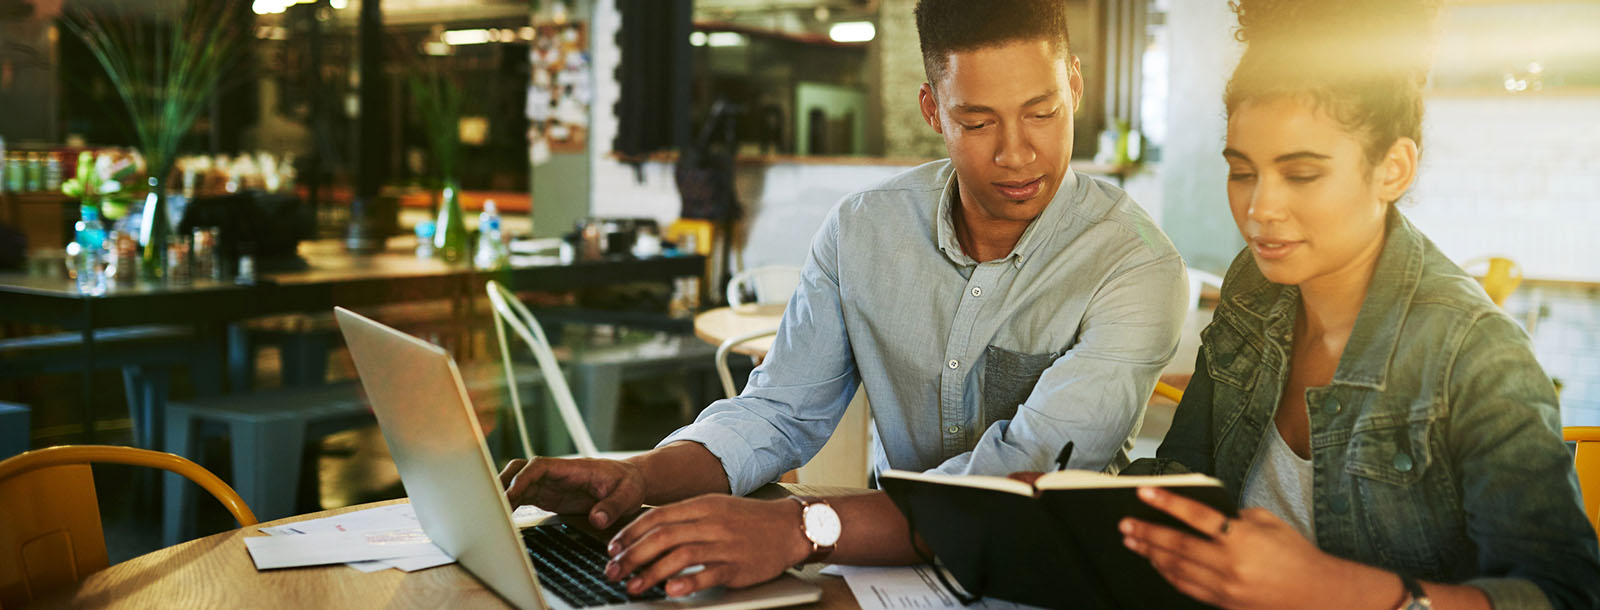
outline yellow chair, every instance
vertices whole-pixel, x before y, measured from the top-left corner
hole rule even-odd
[[[0,606],[19,606],[59,588],[70,585],[109,565],[90,463],[113,463],[169,470],[196,482],[223,503],[242,526],[254,525],[258,521],[239,495],[218,477],[188,459],[172,454],[126,447],[89,445],[52,447],[23,453],[0,462]]]
[[[1564,440],[1571,442],[1576,442],[1575,467],[1579,478],[1582,501],[1588,519],[1596,529],[1600,531],[1600,426],[1570,426],[1563,428]]]
[[[1158,381],[1154,390],[1154,395],[1166,398],[1176,403],[1181,403],[1184,391],[1164,382]]]
[[[1474,273],[1490,298],[1498,306],[1503,306],[1508,297],[1513,293],[1523,280],[1523,274],[1520,265],[1510,259],[1502,257],[1485,257],[1467,261],[1461,266],[1465,269],[1483,268],[1483,274],[1479,276]]]

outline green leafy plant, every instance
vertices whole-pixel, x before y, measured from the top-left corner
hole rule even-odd
[[[456,170],[460,152],[459,124],[463,102],[461,88],[443,74],[436,64],[430,68],[412,70],[407,79],[412,98],[421,116],[424,134],[429,143],[435,177],[443,186],[456,179]]]
[[[64,13],[66,27],[82,39],[93,57],[99,62],[128,111],[136,141],[154,179],[165,180],[177,158],[184,138],[240,58],[249,38],[243,24],[229,11],[235,6],[233,2],[196,0],[153,21],[127,15],[111,16],[89,8],[71,8]]]

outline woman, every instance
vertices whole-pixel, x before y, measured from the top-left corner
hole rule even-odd
[[[1196,370],[1157,458],[1130,466],[1130,473],[1203,472],[1220,478],[1242,508],[1236,519],[1156,489],[1140,489],[1142,498],[1206,535],[1197,536],[1129,518],[1121,524],[1126,546],[1147,558],[1179,590],[1208,603],[1230,608],[1588,608],[1600,603],[1600,568],[1595,533],[1581,512],[1572,460],[1560,439],[1557,398],[1524,333],[1395,208],[1415,177],[1421,139],[1422,91],[1434,7],[1421,0],[1235,1],[1240,39],[1249,45],[1225,93],[1229,207],[1248,246],[1228,271],[1214,322],[1204,330]]]

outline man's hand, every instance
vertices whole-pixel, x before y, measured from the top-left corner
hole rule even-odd
[[[508,500],[513,507],[527,503],[560,514],[587,514],[589,522],[597,528],[605,528],[623,517],[639,511],[644,500],[645,484],[641,468],[630,462],[599,459],[567,459],[538,457],[532,460],[513,459],[499,475]]]
[[[745,587],[769,580],[808,557],[812,549],[801,530],[801,506],[791,499],[757,500],[720,495],[707,495],[650,510],[620,531],[607,546],[612,559],[604,575],[613,582],[628,579],[628,592],[636,595],[664,581],[667,595],[678,597],[716,586]],[[679,576],[683,569],[702,565],[704,570]]]

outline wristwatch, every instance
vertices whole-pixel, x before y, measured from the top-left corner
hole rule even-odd
[[[811,546],[811,552],[802,563],[822,562],[834,551],[841,534],[842,526],[839,516],[827,502],[819,499],[797,496],[792,496],[801,505],[801,523],[802,535]]]
[[[1395,610],[1431,610],[1433,606],[1423,587],[1413,578],[1400,573],[1401,583],[1405,591],[1405,596]]]

